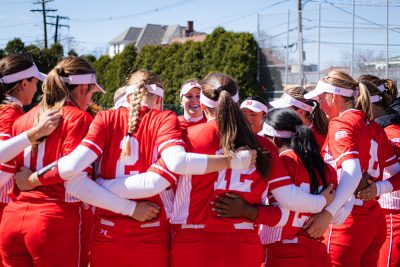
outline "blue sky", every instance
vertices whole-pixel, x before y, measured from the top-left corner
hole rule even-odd
[[[51,15],[67,16],[71,19],[61,22],[70,26],[61,30],[61,40],[66,49],[73,48],[81,54],[90,53],[98,55],[106,52],[107,42],[130,26],[141,27],[148,23],[168,25],[173,24],[185,25],[188,20],[193,20],[195,30],[209,33],[219,25],[231,31],[257,33],[257,14],[259,14],[259,27],[262,32],[264,46],[273,48],[283,56],[287,53],[282,46],[286,46],[288,10],[291,10],[289,44],[297,43],[297,0],[250,0],[246,1],[230,0],[150,0],[146,1],[110,0],[56,0],[47,4],[48,8],[59,9]],[[351,57],[352,23],[352,0],[303,0],[304,6],[303,18],[304,36],[304,47],[306,54],[306,63],[317,63],[318,20],[318,3],[321,2],[321,63],[323,67],[342,64],[344,59]],[[8,40],[19,37],[26,43],[39,43],[43,40],[42,17],[40,12],[32,13],[30,9],[41,8],[31,0],[0,0],[0,47],[4,47]],[[386,0],[356,0],[356,29],[355,33],[356,53],[385,56],[386,30]],[[390,31],[389,36],[389,56],[400,56],[400,0],[390,0],[389,16]],[[289,53],[292,63],[298,59],[297,45],[293,45]],[[49,43],[53,43],[54,27],[48,26]]]

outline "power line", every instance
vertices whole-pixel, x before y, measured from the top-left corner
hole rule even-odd
[[[191,2],[196,1],[194,0],[184,0],[182,1],[176,2],[171,4],[160,7],[157,7],[153,9],[150,9],[143,11],[131,14],[118,16],[114,16],[99,18],[70,18],[75,22],[87,23],[96,22],[108,21],[124,19],[128,18],[141,16],[166,10],[171,9],[185,5]]]
[[[54,43],[57,43],[58,41],[58,29],[62,27],[70,28],[69,27],[69,25],[61,24],[60,25],[59,21],[64,19],[65,20],[69,20],[69,18],[64,16],[60,16],[59,15],[55,16],[49,16],[47,17],[56,18],[56,23],[47,23],[47,24],[56,26],[55,27]]]
[[[237,21],[255,14],[260,12],[264,10],[275,6],[289,1],[291,0],[281,0],[283,1],[279,1],[264,8],[255,10],[235,18],[230,20],[225,21],[221,23],[218,23],[218,25],[223,25],[231,23]],[[215,28],[215,26],[211,26],[213,27],[208,27],[201,30],[206,30],[211,28]]]
[[[386,28],[386,26],[382,25],[370,20],[355,14],[354,15],[354,16],[360,19],[375,25],[380,27],[382,28]],[[326,3],[346,13],[346,14],[353,15],[352,13],[340,7],[339,7],[332,3],[326,0],[324,0]],[[397,31],[393,29],[389,29],[392,31],[398,33],[400,33],[400,31]]]
[[[29,11],[34,12],[42,12],[43,16],[44,34],[44,40],[46,50],[48,48],[47,39],[47,28],[46,17],[48,12],[54,12],[58,10],[54,9],[46,9],[46,3],[54,1],[55,0],[41,0],[40,2],[36,2],[33,4],[40,4],[42,5],[42,9],[33,9]]]

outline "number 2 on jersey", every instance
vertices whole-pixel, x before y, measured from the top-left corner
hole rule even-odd
[[[131,155],[124,159],[120,159],[117,161],[116,172],[116,177],[125,177],[131,175],[138,174],[139,172],[135,170],[134,170],[133,166],[135,165],[139,158],[139,145],[137,140],[135,137],[131,136],[129,140],[130,144]],[[124,143],[124,138],[120,143],[120,147],[122,151]]]

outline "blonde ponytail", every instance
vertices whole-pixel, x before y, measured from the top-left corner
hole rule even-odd
[[[138,86],[138,90],[134,91],[132,95],[129,107],[128,122],[128,131],[125,137],[124,138],[122,149],[120,157],[122,159],[129,157],[131,154],[130,139],[133,133],[134,132],[139,119],[139,114],[140,104],[143,98],[147,97],[148,91],[145,89],[146,81],[142,80]]]
[[[366,85],[361,82],[359,82],[358,86],[359,90],[359,94],[357,98],[355,100],[355,107],[356,109],[364,111],[369,119],[372,119],[373,117],[371,106],[370,98],[370,94]]]

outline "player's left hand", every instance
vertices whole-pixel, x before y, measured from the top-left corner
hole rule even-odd
[[[256,206],[253,205],[244,200],[241,196],[233,193],[225,193],[225,195],[221,195],[217,196],[215,200],[211,202],[213,206],[212,210],[217,213],[217,216],[225,218],[245,218],[253,221],[256,219],[258,211]]]
[[[321,212],[309,218],[303,227],[304,231],[305,229],[309,235],[313,238],[317,238],[322,237],[329,225],[332,219],[332,215],[326,210],[324,208]]]
[[[368,182],[370,185],[365,189],[358,192],[357,195],[358,198],[363,200],[365,201],[374,200],[377,195],[377,190],[376,183],[371,180],[368,180]]]
[[[16,173],[15,178],[15,182],[18,188],[22,191],[28,191],[33,189],[37,186],[31,183],[31,176],[33,173],[30,169],[23,166],[23,167],[19,168],[21,169]]]

